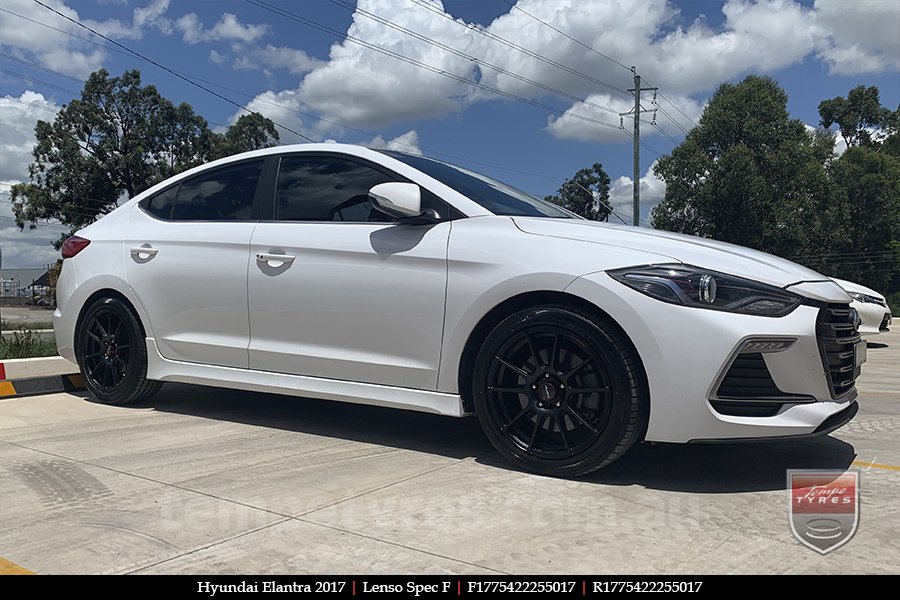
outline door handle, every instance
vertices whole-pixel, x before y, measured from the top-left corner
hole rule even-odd
[[[146,260],[153,257],[157,255],[158,249],[150,247],[136,247],[130,249],[130,253],[133,257],[141,259]]]
[[[294,261],[295,257],[291,255],[264,253],[257,253],[256,258],[257,262],[269,263],[269,266],[276,267],[286,264],[290,264]]]

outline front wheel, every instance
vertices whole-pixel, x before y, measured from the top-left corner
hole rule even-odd
[[[487,337],[477,357],[473,380],[473,394],[476,413],[487,436],[500,453],[522,469],[553,476],[574,476],[587,473],[607,465],[622,455],[639,438],[646,415],[645,387],[641,364],[634,349],[618,328],[587,311],[569,306],[545,305],[519,311],[501,322]]]
[[[80,321],[76,334],[76,356],[86,387],[97,400],[106,404],[122,405],[134,403],[147,399],[159,390],[161,383],[147,380],[147,354],[145,336],[136,318],[127,305],[118,298],[107,297],[96,300],[87,310]]]

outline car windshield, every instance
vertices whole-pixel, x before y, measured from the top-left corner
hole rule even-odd
[[[382,150],[383,153],[419,170],[464,195],[496,215],[511,216],[525,216],[559,218],[578,218],[577,216],[559,207],[506,184],[481,174],[453,165],[425,157],[394,151]]]

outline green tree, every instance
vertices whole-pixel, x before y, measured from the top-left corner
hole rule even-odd
[[[867,87],[860,85],[850,90],[846,98],[838,97],[822,101],[818,107],[821,126],[828,129],[835,125],[848,146],[876,147],[880,145],[883,138],[897,133],[900,117],[900,108],[896,111],[891,111],[881,105],[879,90],[876,86]]]
[[[666,184],[665,198],[651,213],[652,224],[657,228],[718,239],[786,256],[805,254],[820,240],[820,215],[832,212],[828,200],[831,193],[823,162],[833,146],[833,138],[826,133],[809,133],[801,121],[788,118],[786,93],[772,78],[749,76],[737,84],[722,84],[710,100],[698,124],[671,153],[658,161],[654,171]]]
[[[142,85],[140,72],[132,69],[115,78],[103,69],[91,74],[85,83],[80,97],[63,106],[52,122],[38,121],[35,128],[36,144],[33,150],[34,161],[29,167],[30,182],[14,185],[11,190],[12,209],[18,226],[34,228],[40,220],[57,220],[74,231],[87,225],[116,207],[121,200],[130,198],[172,175],[215,158],[272,145],[279,139],[273,122],[258,114],[243,116],[222,135],[210,131],[207,121],[185,103],[176,106],[161,95],[153,85]],[[67,234],[53,244],[58,247]]]
[[[224,135],[218,135],[215,141],[214,155],[218,158],[244,152],[261,149],[277,145],[279,141],[279,135],[274,123],[269,119],[258,113],[241,115],[228,129]]]
[[[827,165],[831,186],[829,233],[828,238],[829,251],[809,260],[808,264],[828,274],[857,282],[887,293],[900,289],[900,109],[892,111],[881,105],[878,88],[858,86],[850,90],[846,98],[838,97],[819,103],[820,124],[827,129],[835,124],[849,147],[839,158],[829,158]]]
[[[591,220],[606,221],[613,210],[609,202],[609,192],[610,178],[600,163],[596,163],[589,168],[579,169],[571,179],[566,179],[555,195],[546,196],[545,199],[581,216]]]

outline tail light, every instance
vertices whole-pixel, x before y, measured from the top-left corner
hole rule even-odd
[[[64,241],[61,247],[61,253],[63,259],[73,258],[75,256],[90,244],[91,240],[76,236],[71,236]]]

